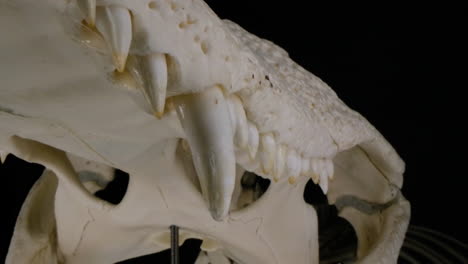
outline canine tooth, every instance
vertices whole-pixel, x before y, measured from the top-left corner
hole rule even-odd
[[[310,163],[309,159],[305,158],[302,158],[301,161],[301,175],[308,175],[310,171]]]
[[[283,145],[281,144],[277,146],[276,153],[276,157],[275,164],[273,172],[274,176],[274,179],[279,180],[281,177],[283,173],[286,161],[286,147]]]
[[[251,159],[254,160],[258,149],[259,141],[259,136],[258,131],[256,127],[253,123],[249,122],[248,123],[248,138],[249,138],[248,142],[248,146],[247,146],[249,154]]]
[[[287,161],[286,165],[287,169],[287,172],[290,177],[297,177],[300,175],[301,167],[301,160],[297,153],[294,149],[289,149],[287,153]]]
[[[130,11],[125,8],[114,6],[110,6],[108,7],[97,7],[96,14],[96,27],[103,36],[111,50],[116,68],[120,72],[124,71],[125,66],[132,38],[132,27]]]
[[[86,16],[86,21],[90,26],[94,26],[95,25],[96,11],[96,0],[78,0],[77,3],[79,7],[83,12]]]
[[[267,134],[262,134],[260,137],[260,144],[259,155],[262,166],[264,173],[269,174],[273,168],[275,160],[276,145],[274,135],[271,133],[265,133]]]
[[[184,128],[189,145],[192,152],[194,166],[199,179],[203,195],[208,204],[209,210],[214,220],[220,221],[225,218],[229,210],[236,179],[235,175],[236,169],[232,130],[229,115],[228,105],[220,88],[214,87],[197,94],[181,96],[176,99],[176,109],[183,128]]]
[[[319,185],[321,188],[324,194],[327,194],[328,188],[328,179],[327,174],[323,173],[321,173],[320,176],[320,180]]]
[[[161,53],[157,53],[145,56],[128,56],[127,69],[138,83],[142,93],[151,111],[159,118],[161,118],[164,112],[165,101],[166,99],[167,83],[168,79],[167,66],[165,54]]]
[[[249,133],[248,129],[248,125],[246,115],[241,101],[236,95],[230,95],[229,101],[231,109],[232,117],[232,121],[235,125],[234,124],[235,130],[235,136],[234,140],[237,146],[241,148],[245,148],[248,143],[248,138],[249,140],[248,133]]]

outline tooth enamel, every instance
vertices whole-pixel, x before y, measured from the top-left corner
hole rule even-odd
[[[90,26],[94,26],[95,25],[96,11],[96,0],[78,0],[77,3],[79,7],[83,12],[86,16],[86,21]]]
[[[114,6],[107,7],[97,7],[96,12],[96,27],[103,36],[111,50],[116,68],[119,72],[123,72],[125,67],[126,62],[132,38],[132,28],[130,12],[125,8]]]
[[[327,159],[325,162],[325,169],[327,173],[329,179],[332,180],[334,179],[334,165],[332,161]]]
[[[159,118],[161,118],[164,112],[166,96],[168,76],[166,58],[165,54],[161,53],[157,53],[145,56],[128,56],[127,68],[139,85],[139,87],[147,103],[151,112]]]
[[[287,164],[286,162],[287,174],[291,177],[297,177],[300,175],[301,167],[301,162],[300,158],[297,153],[294,149],[288,149],[287,156]]]
[[[303,175],[304,176],[309,174],[310,172],[310,163],[309,159],[305,158],[302,158],[301,161],[301,175]]]
[[[192,154],[194,164],[205,200],[207,201],[210,212],[213,218],[218,221],[222,220],[227,214],[230,207],[231,199],[235,183],[235,159],[232,130],[229,115],[228,105],[220,88],[214,87],[197,94],[181,96],[176,99],[176,107],[178,115],[185,132]]]
[[[249,136],[248,135],[249,131],[248,130],[248,125],[246,115],[242,103],[238,97],[232,94],[229,99],[231,114],[232,121],[234,125],[235,131],[235,136],[234,140],[236,145],[241,148],[245,148],[248,143]]]
[[[275,160],[276,149],[276,145],[274,135],[271,133],[261,134],[260,138],[259,155],[263,170],[265,174],[269,174],[273,168]]]
[[[311,173],[311,177],[314,183],[317,185],[320,179],[320,175],[319,160],[317,159],[311,159],[310,162]]]
[[[275,164],[273,172],[274,178],[277,180],[279,180],[283,174],[284,169],[286,161],[286,148],[284,145],[280,144],[281,145],[278,145],[276,152],[276,157]]]
[[[328,188],[328,178],[326,173],[321,173],[320,176],[319,186],[320,186],[324,194],[327,194]]]
[[[255,125],[252,123],[248,121],[248,138],[249,138],[248,142],[248,146],[247,146],[250,157],[253,161],[255,159],[258,148],[259,142],[259,136],[258,131]]]
[[[0,151],[0,160],[2,164],[5,163],[6,159],[9,154],[9,153],[4,151]]]

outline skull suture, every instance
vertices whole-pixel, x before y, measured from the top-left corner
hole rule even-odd
[[[198,262],[224,263],[228,259],[237,263],[319,263],[317,217],[314,208],[303,201],[304,186],[310,178],[326,193],[330,203],[336,204],[340,215],[353,225],[359,239],[358,258],[361,263],[395,263],[409,220],[409,204],[400,193],[404,164],[390,145],[365,119],[345,106],[325,83],[290,60],[286,52],[270,42],[255,37],[231,22],[220,20],[201,0],[147,1],[110,0],[54,1],[7,0],[0,3],[0,29],[8,33],[8,38],[1,38],[0,143],[2,149],[28,161],[42,164],[48,169],[30,193],[22,209],[10,247],[7,263],[109,263],[168,249],[168,226],[174,224],[181,226],[183,238],[201,238],[203,251]],[[112,167],[129,173],[130,179],[127,191],[121,203],[114,205],[91,195],[111,181]],[[273,181],[259,200],[247,197],[241,186],[241,178],[246,170]]]

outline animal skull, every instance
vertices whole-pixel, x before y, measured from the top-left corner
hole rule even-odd
[[[198,238],[203,240],[199,263],[319,263],[317,213],[303,198],[304,186],[310,178],[326,193],[330,203],[337,206],[340,215],[352,224],[359,239],[358,256],[360,263],[395,263],[407,228],[410,212],[409,204],[400,193],[404,164],[390,145],[363,117],[348,108],[325,83],[293,62],[285,51],[272,43],[248,33],[233,22],[220,20],[205,3],[199,0],[83,0],[60,1],[3,0],[0,4],[0,29],[9,36],[0,40],[1,69],[0,110],[0,145],[4,154],[11,153],[27,161],[43,164],[47,169],[31,191],[21,210],[6,263],[109,263],[168,249],[169,226],[175,224],[182,228],[181,239]],[[117,206],[92,195],[112,180],[113,167],[128,172],[131,178],[125,196]],[[246,170],[273,181],[258,201],[242,189],[241,178]]]

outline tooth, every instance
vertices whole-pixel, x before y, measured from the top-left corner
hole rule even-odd
[[[260,136],[259,156],[262,165],[263,171],[265,174],[269,174],[273,168],[275,160],[276,149],[276,145],[274,135],[271,133],[265,133]]]
[[[235,129],[235,136],[234,140],[237,146],[241,148],[245,148],[248,143],[248,127],[246,115],[241,101],[237,96],[233,95],[229,97],[230,108],[231,106],[232,119]]]
[[[176,99],[176,107],[179,118],[186,134],[187,140],[191,149],[195,168],[199,179],[203,195],[208,204],[209,210],[213,218],[218,221],[223,220],[228,213],[235,184],[235,159],[232,130],[229,115],[228,105],[220,88],[214,87],[197,94],[181,96]]]
[[[320,175],[320,180],[319,185],[321,188],[324,194],[327,194],[328,188],[328,179],[327,174],[322,172]]]
[[[146,101],[153,114],[154,114],[159,118],[161,118],[164,112],[164,108],[165,104],[168,78],[166,58],[165,54],[161,53],[157,53],[145,56],[128,56],[127,68],[137,82]]]
[[[285,146],[281,144],[282,145],[278,145],[276,152],[274,171],[273,169],[274,178],[277,182],[281,177],[283,173],[286,161],[286,148]]]
[[[253,123],[249,122],[248,123],[248,139],[249,137],[248,144],[248,148],[247,146],[250,156],[250,157],[253,161],[255,159],[258,148],[259,142],[259,136],[258,131],[256,127]]]
[[[96,11],[96,0],[78,0],[77,3],[80,9],[84,12],[87,17],[86,16],[86,21],[90,26],[94,26],[95,25]]]
[[[217,241],[210,238],[204,238],[202,244],[200,245],[200,249],[204,251],[210,252],[218,250],[221,246]]]
[[[96,28],[100,31],[111,50],[116,68],[120,72],[124,72],[125,65],[129,50],[132,38],[132,25],[130,12],[125,8],[114,6],[107,7],[98,7],[96,11]]]
[[[4,164],[9,154],[9,153],[4,151],[0,151],[0,160],[2,164]]]
[[[287,153],[287,162],[286,164],[288,176],[293,177],[298,177],[300,175],[301,167],[301,161],[297,153],[294,149],[289,149]]]
[[[309,159],[305,158],[302,158],[301,161],[301,175],[305,175],[304,176],[309,174],[310,172],[310,163]]]
[[[325,159],[325,169],[327,173],[329,179],[332,180],[334,179],[334,165],[332,161],[327,159],[326,161]]]
[[[318,183],[320,179],[320,170],[321,172],[319,165],[319,160],[317,159],[311,159],[310,162],[311,172],[312,170],[311,177],[312,179],[315,184],[319,184]]]

